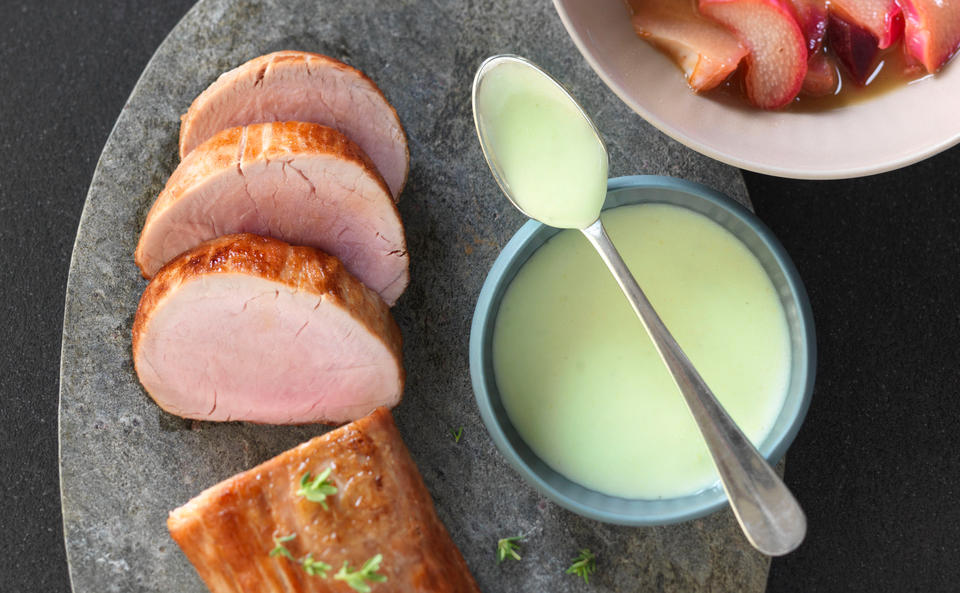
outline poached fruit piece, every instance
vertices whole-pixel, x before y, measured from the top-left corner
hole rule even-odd
[[[784,106],[794,99],[800,90],[807,72],[808,51],[805,37],[790,8],[778,0],[700,0],[699,5],[702,14],[728,27],[749,51],[746,57],[746,70],[744,78],[748,100],[756,106],[765,109],[774,109]]]
[[[821,51],[809,57],[807,74],[803,82],[802,94],[811,97],[816,97],[828,95],[836,92],[839,84],[839,74],[835,60],[827,53]]]
[[[928,72],[935,73],[955,54],[960,46],[960,0],[900,0],[905,18],[905,29],[904,42],[908,54],[923,64]]]
[[[733,73],[748,51],[732,33],[723,27],[700,17],[693,3],[688,0],[636,0],[632,5],[634,12],[632,23],[637,35],[649,42],[666,54],[680,67],[690,87],[698,92],[707,91],[719,85]]]
[[[864,85],[876,68],[881,50],[888,48],[902,37],[904,29],[904,21],[900,5],[894,0],[831,0],[828,29],[829,43],[832,50],[856,84]]]
[[[839,77],[835,60],[823,50],[826,39],[828,19],[828,0],[790,0],[794,15],[804,35],[809,53],[807,67],[807,72],[802,85],[801,93],[806,96],[817,97],[833,93],[838,89]]]
[[[831,0],[830,7],[831,16],[865,30],[875,37],[878,49],[886,49],[901,38],[904,27],[900,4],[895,0]]]
[[[880,51],[877,38],[865,28],[838,17],[831,13],[828,25],[828,44],[853,81],[860,85],[865,85],[869,77],[875,69]]]
[[[808,51],[811,57],[821,51],[826,37],[828,13],[828,0],[791,0],[790,2],[797,22],[806,40]]]

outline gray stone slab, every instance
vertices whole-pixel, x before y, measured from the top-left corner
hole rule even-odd
[[[683,525],[655,528],[621,528],[582,519],[546,501],[517,477],[496,452],[478,417],[469,382],[467,348],[470,319],[484,276],[498,251],[524,220],[502,198],[484,163],[473,130],[468,93],[473,72],[484,56],[509,51],[531,57],[564,81],[595,117],[611,151],[611,174],[658,173],[685,177],[705,183],[748,203],[739,172],[701,156],[666,138],[629,111],[583,62],[548,2],[471,1],[467,2],[266,0],[204,0],[192,9],[159,48],[125,106],[108,141],[92,181],[73,254],[65,311],[60,408],[61,476],[65,537],[75,593],[179,591],[200,593],[206,589],[165,531],[166,513],[210,485],[326,430],[323,426],[279,427],[191,422],[162,413],[137,384],[130,355],[130,328],[143,283],[131,258],[147,210],[176,163],[178,118],[193,98],[221,72],[259,54],[283,48],[318,51],[346,61],[370,74],[397,108],[409,134],[412,163],[410,179],[400,203],[412,258],[412,283],[394,311],[405,336],[406,395],[394,415],[445,522],[485,591],[763,591],[769,561],[749,548],[728,511]],[[581,546],[598,551],[598,572],[588,587],[562,571]],[[493,557],[497,538],[527,533],[523,562],[497,565]],[[447,429],[463,425],[463,439],[456,445]]]

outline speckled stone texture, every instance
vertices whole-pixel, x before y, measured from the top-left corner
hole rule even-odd
[[[222,72],[260,54],[279,49],[304,49],[332,55],[368,73],[398,109],[409,136],[413,168],[400,202],[412,260],[412,283],[394,311],[404,334],[408,380],[404,401],[395,412],[397,422],[435,500],[439,512],[484,591],[763,591],[769,561],[749,548],[728,511],[682,525],[656,528],[622,528],[582,519],[546,501],[514,474],[495,450],[480,421],[471,392],[467,361],[469,324],[481,284],[498,251],[524,220],[501,196],[483,160],[474,134],[469,97],[473,71],[485,56],[506,51],[528,56],[564,81],[596,119],[611,152],[611,174],[660,173],[697,180],[747,202],[740,173],[701,156],[664,137],[627,109],[596,77],[570,42],[550,4],[483,0],[467,2],[355,2],[204,0],[192,9],[161,46],[130,97],[106,145],[90,189],[73,256],[65,312],[60,409],[61,469],[65,534],[74,591],[81,593],[168,591],[199,593],[206,589],[165,531],[166,513],[205,488],[326,430],[323,426],[281,427],[190,422],[162,413],[137,384],[130,355],[130,329],[143,283],[131,258],[147,210],[176,163],[178,119],[195,96]],[[588,586],[562,572],[582,546],[598,553],[598,571]],[[496,565],[494,553],[497,538],[526,533],[522,562]],[[464,426],[463,439],[455,444],[448,429]]]

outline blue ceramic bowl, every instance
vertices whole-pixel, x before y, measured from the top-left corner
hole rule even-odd
[[[503,294],[525,261],[545,242],[560,231],[530,220],[513,236],[495,262],[482,288],[472,323],[470,342],[470,363],[473,388],[481,416],[496,446],[521,476],[538,490],[561,506],[586,517],[606,522],[627,525],[661,525],[694,519],[718,510],[726,504],[725,494],[719,485],[693,495],[671,499],[642,500],[614,497],[588,489],[560,475],[535,455],[514,428],[501,402],[495,379],[492,358],[492,340],[496,317]],[[792,358],[791,373],[785,403],[770,433],[758,449],[771,462],[778,462],[794,439],[809,406],[815,376],[816,348],[813,319],[805,289],[789,256],[767,227],[749,211],[729,198],[702,185],[673,178],[654,176],[618,177],[609,181],[605,208],[638,203],[667,203],[687,208],[705,215],[733,233],[755,254],[773,282],[788,318]]]

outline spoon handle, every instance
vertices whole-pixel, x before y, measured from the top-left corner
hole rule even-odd
[[[722,407],[653,308],[608,236],[599,219],[588,227],[581,230],[598,252],[612,273],[646,329],[684,397],[713,458],[732,509],[747,538],[756,549],[770,556],[786,554],[800,545],[806,533],[806,517],[790,491]]]

